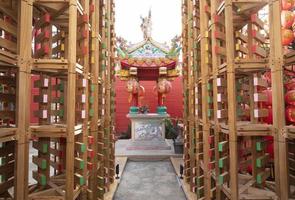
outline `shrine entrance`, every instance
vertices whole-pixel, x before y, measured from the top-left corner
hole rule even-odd
[[[199,200],[251,199],[280,200],[295,199],[295,53],[294,0],[269,1],[208,0],[150,0],[134,0],[126,7],[126,0],[119,7],[127,11],[127,19],[122,28],[136,34],[136,29],[130,28],[131,20],[130,13],[138,15],[147,10],[133,9],[136,3],[143,9],[149,8],[146,3],[154,2],[160,15],[154,18],[164,24],[161,32],[170,34],[169,28],[177,25],[173,17],[179,10],[179,34],[181,38],[169,35],[170,45],[160,42],[167,39],[153,38],[152,23],[152,12],[140,18],[143,37],[131,44],[116,35],[115,26],[120,18],[115,18],[115,5],[119,0],[1,0],[0,5],[0,199],[31,200],[105,200],[112,198],[120,182],[117,178],[122,177],[122,183],[137,176],[123,177],[130,171],[133,176],[137,171],[141,176],[132,184],[144,186],[151,194],[157,185],[161,196],[168,192],[167,197],[175,194],[159,187],[166,183],[164,175],[173,175],[173,192],[178,179],[188,199]],[[123,124],[127,127],[130,121],[129,139],[119,138],[120,133],[115,129]],[[125,102],[127,106],[122,119],[117,121],[116,116]],[[155,109],[148,110],[147,98],[155,100]],[[181,105],[181,117],[173,120],[173,113]],[[182,82],[180,96],[170,96]],[[119,93],[115,86],[120,80],[123,84]],[[148,185],[143,184],[147,177],[142,175],[152,175]],[[143,82],[152,82],[150,90]],[[171,7],[176,5],[177,9],[171,12]],[[142,189],[132,187],[132,192]],[[160,168],[166,170],[156,174]],[[164,20],[169,12],[173,14]],[[133,163],[137,161],[150,163]],[[182,57],[182,65],[178,59]],[[175,170],[171,170],[170,162]]]
[[[117,68],[118,84],[124,84],[124,95],[120,90],[116,93],[116,97],[120,103],[117,102],[116,109],[120,109],[121,104],[128,102],[128,108],[123,119],[126,123],[130,122],[130,136],[124,139],[119,138],[116,142],[115,147],[116,160],[126,159],[124,164],[121,163],[122,179],[116,192],[115,197],[116,200],[125,199],[175,199],[179,200],[186,199],[184,194],[179,184],[180,180],[170,159],[174,157],[182,157],[183,149],[183,140],[182,119],[175,119],[170,115],[169,111],[173,110],[173,106],[167,107],[167,98],[176,98],[172,96],[168,97],[169,93],[173,91],[173,83],[175,79],[181,79],[181,68],[179,60],[181,51],[180,36],[171,37],[171,44],[161,43],[155,40],[152,36],[152,11],[151,9],[146,17],[141,17],[141,23],[140,27],[143,34],[143,40],[137,43],[131,43],[122,37],[117,37]],[[182,105],[182,90],[177,87],[179,94],[177,102]],[[151,109],[151,98],[156,104],[155,108]]]
[[[172,38],[170,47],[169,45],[155,41],[152,36],[152,13],[150,9],[147,17],[141,17],[141,28],[143,35],[143,41],[133,44],[121,37],[117,37],[117,61],[118,66],[117,73],[120,80],[125,82],[126,86],[125,87],[128,94],[124,99],[129,102],[130,106],[126,121],[131,121],[131,130],[130,139],[126,147],[126,156],[128,156],[130,151],[134,150],[139,152],[132,154],[133,155],[141,156],[141,154],[138,150],[142,151],[171,150],[171,145],[166,142],[166,128],[167,120],[170,120],[170,116],[165,105],[165,101],[169,92],[173,89],[171,83],[176,78],[180,76],[180,70],[177,68],[179,56],[181,50],[180,37],[176,36]],[[144,103],[145,97],[151,96],[157,99],[157,106],[155,112],[150,112],[149,105]],[[152,90],[147,93],[144,86],[140,84],[143,81],[150,81],[155,83]],[[175,131],[175,135],[169,139],[176,139],[177,135]]]

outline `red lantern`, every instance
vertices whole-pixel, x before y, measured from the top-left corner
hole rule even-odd
[[[288,106],[286,109],[286,120],[289,122],[295,123],[295,107],[293,106]]]
[[[282,32],[282,44],[285,46],[289,45],[292,41],[293,43],[294,37],[293,32],[291,30],[287,29],[284,29],[283,27]]]
[[[292,90],[288,91],[285,95],[285,100],[287,104],[295,106],[295,90]]]
[[[166,94],[170,92],[172,87],[171,83],[165,79],[161,79],[160,81],[159,79],[157,86],[154,87],[154,91],[156,92],[157,90],[158,94],[158,105],[161,106],[163,105],[165,97],[166,97]]]
[[[281,19],[282,27],[287,29],[291,28],[294,21],[294,16],[293,12],[285,10],[284,9],[281,13]]]
[[[130,103],[133,99],[133,105],[136,106],[137,106],[138,102],[137,97],[137,95],[139,91],[140,86],[137,80],[135,79],[131,79],[127,82],[126,89],[129,94],[128,102]]]
[[[285,10],[289,10],[293,7],[294,3],[294,1],[292,0],[282,0],[282,9]]]
[[[157,87],[157,91],[161,94],[166,94],[170,92],[172,88],[172,86],[170,82],[165,79],[163,79],[159,81]]]
[[[295,79],[293,79],[289,80],[286,84],[285,82],[285,87],[287,91],[295,89]]]
[[[138,81],[134,80],[136,79],[132,79],[128,81],[126,87],[127,92],[131,93],[132,94],[137,94],[139,90],[139,86],[140,88]]]

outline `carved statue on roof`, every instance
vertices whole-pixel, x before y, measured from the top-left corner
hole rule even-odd
[[[149,15],[147,17],[143,17],[141,16],[142,23],[141,26],[142,31],[144,35],[144,38],[145,40],[151,37],[152,27],[151,12],[151,10],[149,10]]]
[[[141,58],[139,59],[146,58],[165,58],[174,59],[178,57],[181,51],[181,36],[175,36],[171,41],[171,47],[168,46],[167,43],[160,43],[156,41],[151,37],[152,27],[151,11],[150,9],[147,17],[141,17],[142,22],[141,26],[144,36],[144,40],[138,43],[134,44],[128,43],[124,38],[120,37],[116,37],[116,47],[118,56],[122,59],[131,58]]]

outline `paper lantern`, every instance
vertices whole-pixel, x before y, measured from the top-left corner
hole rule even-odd
[[[288,29],[284,29],[283,27],[282,32],[282,44],[285,46],[289,45],[292,41],[293,43],[294,37],[293,31],[292,31]]]
[[[134,80],[136,79],[132,79],[128,81],[126,87],[127,92],[131,93],[132,94],[137,94],[139,90],[140,85],[139,85],[138,81]]]
[[[290,11],[283,10],[281,13],[281,17],[282,27],[286,29],[288,29],[292,27],[294,20],[294,14]]]
[[[157,91],[161,94],[166,94],[170,92],[172,88],[172,86],[170,82],[165,79],[163,79],[159,81],[157,85]]]
[[[285,10],[289,10],[293,7],[294,3],[294,1],[292,0],[282,0],[282,9]]]
[[[286,109],[286,119],[288,122],[295,123],[295,107],[293,106],[288,106]]]

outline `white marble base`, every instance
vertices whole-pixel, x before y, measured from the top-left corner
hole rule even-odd
[[[115,144],[115,156],[118,157],[122,156],[130,158],[161,158],[168,158],[172,156],[181,156],[181,154],[175,154],[174,150],[173,141],[171,140],[167,140],[167,138],[164,142],[166,143],[161,142],[147,141],[134,141],[130,139],[128,140],[124,139],[122,140],[117,140]]]
[[[165,140],[165,125],[164,120],[170,116],[167,114],[162,114],[150,113],[148,114],[128,114],[127,117],[131,120],[131,124],[132,140],[141,141],[161,141]]]

